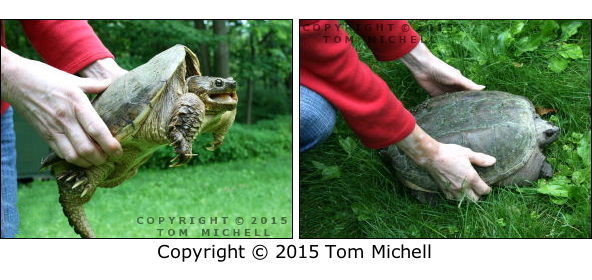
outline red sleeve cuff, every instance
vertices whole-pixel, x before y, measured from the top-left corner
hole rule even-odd
[[[31,43],[47,64],[72,74],[77,73],[91,63],[99,59],[106,58],[113,58],[113,56],[96,35],[87,21],[81,20],[23,20],[22,23],[24,30]]]

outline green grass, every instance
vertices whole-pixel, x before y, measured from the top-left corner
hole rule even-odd
[[[324,143],[301,155],[300,176],[300,235],[307,238],[590,238],[590,22],[584,20],[574,34],[573,27],[579,24],[566,21],[418,21],[410,22],[422,36],[425,43],[437,56],[460,70],[467,76],[491,90],[500,90],[526,96],[537,106],[556,109],[556,113],[551,120],[562,128],[562,136],[545,151],[556,171],[555,177],[549,181],[540,181],[527,188],[508,187],[497,188],[480,203],[442,203],[432,206],[419,203],[395,180],[392,171],[384,166],[375,152],[362,146],[342,120],[339,120],[332,136]],[[354,44],[362,60],[384,79],[409,109],[429,97],[416,83],[407,69],[400,62],[376,62],[370,52],[358,37],[354,36]],[[580,49],[582,55],[561,52],[567,48]],[[555,67],[557,59],[563,65],[564,69]]]
[[[85,205],[87,215],[97,237],[202,237],[202,229],[250,229],[250,235],[267,233],[271,237],[291,237],[292,227],[291,156],[286,153],[275,157],[244,159],[222,163],[188,166],[164,170],[152,169],[142,169],[136,176],[113,189],[99,189],[90,202]],[[18,193],[18,203],[21,220],[19,237],[78,237],[68,224],[59,205],[56,181],[50,181],[35,181],[29,184],[20,186]],[[200,224],[137,224],[138,217],[162,217],[195,217],[197,223],[200,217],[206,217],[209,223],[211,217],[218,217],[218,224],[199,225]],[[245,219],[243,225],[235,225],[238,217]],[[182,236],[178,229],[187,229],[187,236]],[[228,217],[228,224],[221,224],[222,217]],[[256,224],[252,224],[252,217],[259,218]],[[168,235],[169,228],[175,231],[173,236]],[[262,218],[267,218],[267,224],[262,225]],[[282,217],[286,217],[286,223],[282,224]],[[164,229],[161,236],[157,229]],[[277,224],[271,224],[274,218]]]

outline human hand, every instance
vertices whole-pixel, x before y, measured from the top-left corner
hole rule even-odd
[[[105,59],[100,59],[90,64],[79,72],[82,77],[98,79],[109,79],[113,81],[127,73],[128,71],[122,68],[116,63],[114,59],[110,58],[103,58]]]
[[[460,71],[434,56],[424,44],[420,43],[410,52],[400,59],[407,67],[411,71],[419,85],[427,91],[432,96],[437,96],[445,93],[468,90],[482,90],[486,86],[479,85],[462,75]]]
[[[2,94],[2,99],[12,104],[25,118],[40,133],[57,155],[69,162],[82,167],[88,167],[104,163],[107,156],[118,156],[122,154],[121,146],[95,111],[85,93],[99,93],[105,90],[111,81],[77,77],[40,62],[23,58],[2,47],[2,72],[1,76]]]
[[[401,141],[396,144],[402,150],[419,165],[425,168],[431,175],[433,179],[437,182],[447,199],[454,200],[462,200],[465,196],[473,201],[477,201],[480,197],[489,193],[491,189],[480,177],[471,164],[486,167],[493,165],[497,161],[494,157],[481,153],[475,152],[468,148],[453,144],[446,144],[440,143],[431,137],[417,125],[411,134]]]

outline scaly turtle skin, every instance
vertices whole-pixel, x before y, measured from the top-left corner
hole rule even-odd
[[[413,112],[418,125],[439,142],[460,145],[495,157],[498,161],[490,168],[475,167],[482,179],[489,185],[500,186],[512,184],[521,185],[539,178],[552,176],[552,169],[541,152],[542,148],[556,139],[559,134],[559,128],[542,119],[537,115],[531,102],[524,97],[497,91],[467,91],[447,94],[430,99],[419,105]],[[403,184],[414,191],[414,195],[421,201],[428,202],[434,201],[440,191],[439,187],[426,170],[418,166],[398,149],[395,144],[380,150],[381,157],[392,167]]]
[[[82,168],[69,163],[51,153],[44,161],[41,167],[51,167],[52,174],[56,177],[60,194],[59,201],[70,224],[79,235],[86,238],[95,237],[88,222],[82,206],[91,199],[97,187],[111,188],[120,184],[137,173],[139,167],[149,159],[155,150],[168,144],[174,147],[176,155],[171,166],[178,166],[190,160],[192,156],[192,143],[197,135],[206,132],[213,132],[214,140],[207,150],[213,150],[222,144],[224,137],[234,120],[236,113],[237,98],[236,89],[237,83],[231,78],[205,77],[199,72],[199,61],[193,52],[184,46],[177,45],[157,55],[145,64],[134,69],[118,79],[104,92],[93,101],[93,106],[123,148],[123,156],[116,158],[109,158],[105,164],[88,168]]]

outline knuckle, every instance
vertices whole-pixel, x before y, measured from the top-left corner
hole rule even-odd
[[[458,191],[462,189],[462,185],[458,184],[451,184],[450,189],[453,191]]]
[[[55,136],[51,131],[45,130],[44,131],[40,131],[42,132],[40,133],[43,139],[47,142],[51,142],[55,141],[56,137]]]
[[[88,134],[94,138],[96,138],[102,135],[101,131],[95,123],[89,123],[86,127],[85,129]]]
[[[94,154],[96,150],[95,149],[92,145],[84,144],[79,146],[79,153],[84,156],[88,156]]]
[[[69,114],[69,110],[68,110],[65,108],[57,107],[59,108],[56,108],[53,114],[54,118],[59,119],[57,120],[62,120],[66,119]]]
[[[73,163],[77,161],[78,161],[79,158],[77,154],[73,152],[64,152],[64,159],[68,162]]]

